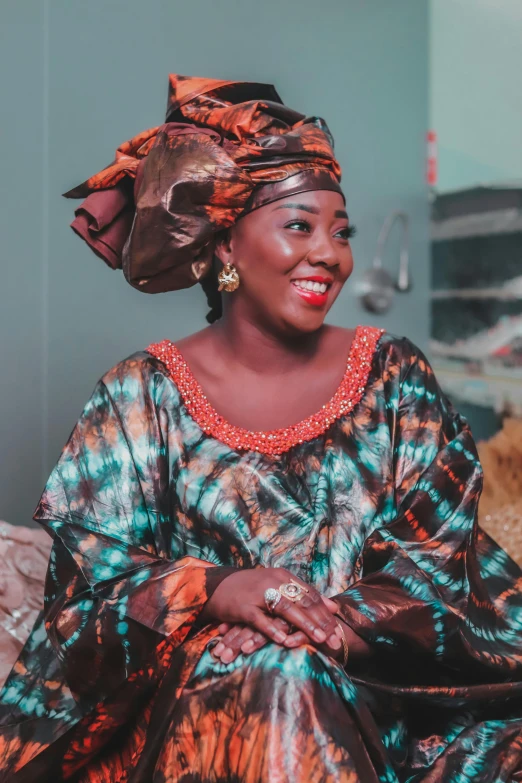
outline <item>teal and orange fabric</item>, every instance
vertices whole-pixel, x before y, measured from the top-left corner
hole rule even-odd
[[[300,427],[288,428],[286,446],[277,452],[229,445],[227,432],[213,433],[182,392],[189,368],[169,370],[156,343],[118,363],[99,380],[45,487],[35,517],[53,538],[44,609],[0,696],[0,781],[73,781],[85,783],[242,782],[281,781],[451,783],[497,783],[522,779],[522,571],[477,526],[476,515],[483,475],[469,426],[441,391],[426,357],[411,341],[370,327],[359,327],[349,352],[352,371],[360,355],[371,358],[346,409],[306,438],[296,438]],[[222,569],[283,566],[338,602],[346,622],[371,645],[372,656],[349,660],[345,668],[308,644],[291,651],[272,643],[227,665],[213,658],[210,650],[219,629],[197,619]]]
[[[72,227],[111,268],[122,269],[128,282],[142,292],[155,293],[189,287],[200,281],[210,270],[216,233],[233,225],[239,216],[272,200],[307,190],[328,189],[340,192],[341,168],[333,153],[333,140],[324,119],[308,117],[285,106],[272,85],[171,75],[166,120],[164,124],[145,130],[119,146],[111,164],[63,196],[85,199],[76,210]]]

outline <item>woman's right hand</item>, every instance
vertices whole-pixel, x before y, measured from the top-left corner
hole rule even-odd
[[[203,618],[221,623],[241,624],[249,626],[278,644],[284,644],[289,637],[276,622],[276,617],[280,617],[296,629],[303,631],[314,645],[324,644],[336,653],[342,644],[337,631],[337,622],[333,613],[337,607],[334,601],[324,597],[314,588],[295,576],[284,568],[256,568],[240,570],[227,576],[218,586],[206,604],[202,614]],[[269,588],[277,588],[291,579],[309,590],[299,602],[293,602],[283,596],[275,607],[273,616],[268,613],[264,598],[264,591]]]

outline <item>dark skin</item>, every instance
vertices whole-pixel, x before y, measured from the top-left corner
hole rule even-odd
[[[341,194],[318,189],[270,203],[242,217],[216,245],[215,255],[222,264],[232,263],[240,275],[240,287],[232,293],[223,292],[223,316],[215,324],[176,343],[211,404],[229,423],[254,431],[284,428],[317,412],[333,396],[344,373],[354,331],[327,325],[323,321],[353,269],[353,259],[349,241],[351,230]],[[283,568],[242,569],[222,581],[206,604],[202,614],[203,620],[218,622],[223,637],[211,653],[227,664],[241,652],[248,655],[270,641],[291,648],[309,643],[338,660],[343,658],[339,622],[345,633],[352,657],[368,653],[368,645],[334,614],[337,604]],[[272,616],[266,610],[263,592],[293,578],[310,591],[299,603],[282,597]],[[303,289],[310,277],[322,278],[323,301],[311,302]]]

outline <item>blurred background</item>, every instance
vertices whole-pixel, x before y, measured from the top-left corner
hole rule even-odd
[[[518,0],[269,0],[183,0],[2,0],[0,7],[1,139],[0,148],[2,277],[0,291],[1,356],[0,477],[0,518],[14,524],[29,525],[45,482],[99,376],[124,357],[166,337],[175,340],[205,326],[206,301],[200,288],[153,296],[134,291],[119,272],[110,271],[69,228],[76,203],[60,195],[112,161],[117,146],[141,130],[164,122],[169,73],[274,83],[285,102],[303,112],[325,117],[335,138],[350,217],[359,229],[353,244],[356,269],[328,319],[341,325],[371,324],[413,339],[431,358],[441,383],[471,424],[487,469],[483,519],[512,547],[515,526],[501,509],[516,509],[522,494],[522,120],[519,77],[522,70],[522,3]],[[395,291],[402,242],[402,260],[408,252],[410,284],[406,292]]]

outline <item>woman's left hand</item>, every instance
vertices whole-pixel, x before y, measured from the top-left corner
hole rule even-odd
[[[259,649],[271,640],[260,632],[246,625],[229,623],[221,623],[218,628],[223,637],[211,650],[211,654],[216,658],[220,659],[224,663],[229,663],[235,660],[240,653],[249,654]],[[274,624],[284,632],[288,633],[289,629],[289,625],[283,618],[274,618]]]
[[[235,660],[240,653],[250,654],[259,649],[271,640],[258,631],[245,625],[239,624],[221,623],[218,629],[223,638],[212,648],[211,653],[215,658],[219,659],[224,663],[229,663]],[[294,648],[306,644],[311,644],[310,638],[301,630],[294,633],[290,633],[282,646],[290,648]],[[315,647],[331,657],[342,660],[343,654],[342,647],[332,655],[332,649],[323,644],[314,643]],[[283,618],[276,618],[273,622],[288,635],[289,625]],[[341,631],[337,629],[339,636]]]

